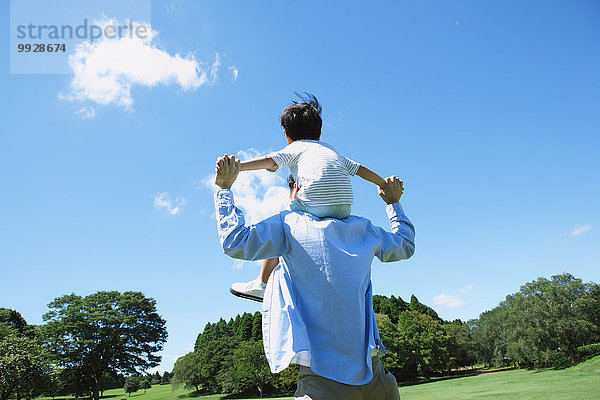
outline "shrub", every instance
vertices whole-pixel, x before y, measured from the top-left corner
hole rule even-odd
[[[577,350],[579,357],[584,358],[600,355],[600,343],[593,343],[595,344],[590,344],[581,346],[577,348]]]

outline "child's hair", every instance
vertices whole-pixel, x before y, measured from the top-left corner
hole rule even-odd
[[[292,191],[294,188],[294,184],[295,186],[296,182],[293,175],[289,175],[291,176],[288,176],[288,186]]]
[[[303,96],[297,93],[295,93],[302,102],[295,101],[283,110],[280,117],[281,125],[288,137],[293,141],[303,139],[320,140],[322,123],[321,114],[322,108],[317,99],[314,95],[307,93]]]

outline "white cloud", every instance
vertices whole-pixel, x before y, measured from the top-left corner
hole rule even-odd
[[[574,237],[579,236],[591,230],[592,229],[592,225],[591,224],[587,224],[579,227],[577,227],[568,234],[569,237]]]
[[[213,63],[210,68],[209,72],[210,78],[210,82],[213,84],[217,83],[218,77],[218,72],[221,65],[221,59],[219,55],[219,53],[216,53],[214,62]]]
[[[162,193],[158,193],[154,198],[154,207],[158,209],[163,208],[166,210],[169,215],[176,215],[180,214],[183,210],[183,206],[187,200],[183,198],[177,198],[173,200],[168,192],[164,192]]]
[[[256,223],[285,209],[289,203],[289,189],[281,173],[274,173],[263,170],[256,171],[245,171],[240,173],[232,188],[235,198],[236,206],[240,207],[244,212],[247,224],[251,224]],[[236,156],[243,160],[260,156],[262,154],[253,148],[245,151],[238,151]],[[210,188],[214,188],[214,174],[204,178],[203,183]]]
[[[238,75],[239,73],[238,69],[234,66],[229,66],[228,69],[232,74],[232,80],[235,81],[238,79]]]
[[[463,293],[471,291],[474,287],[474,285],[470,284],[472,285],[469,285],[465,288],[461,289],[457,292],[462,293]]]
[[[94,118],[95,116],[95,109],[92,105],[88,107],[84,107],[75,113],[77,115],[81,118],[83,119]]]
[[[119,38],[111,39],[103,39],[93,42],[85,42],[78,45],[74,53],[69,56],[69,64],[73,72],[69,93],[58,95],[64,99],[74,101],[91,101],[101,105],[115,104],[130,109],[133,103],[131,88],[135,86],[154,87],[152,86],[174,84],[185,90],[193,90],[209,82],[208,74],[212,82],[216,81],[216,75],[221,62],[218,53],[208,72],[203,69],[193,55],[182,56],[178,54],[172,55],[156,47],[152,40],[159,34],[148,23],[132,22],[134,33],[138,26],[146,28],[147,35],[143,39],[136,35],[124,34]],[[103,28],[109,25],[118,25],[118,21],[106,19],[94,23]]]
[[[460,297],[460,295],[448,295],[443,293],[434,297],[433,300],[434,305],[445,306],[453,308],[457,308],[461,307],[465,305],[464,301]]]

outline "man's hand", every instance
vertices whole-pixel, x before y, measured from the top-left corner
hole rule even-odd
[[[217,159],[216,166],[216,173],[215,184],[222,189],[230,189],[237,177],[240,171],[240,161],[236,160],[235,156],[228,156],[226,153],[224,156]]]
[[[378,187],[378,192],[381,197],[387,204],[391,204],[395,203],[399,201],[403,193],[403,181],[396,177],[397,176],[393,176],[385,179],[387,185],[384,190],[380,187]]]

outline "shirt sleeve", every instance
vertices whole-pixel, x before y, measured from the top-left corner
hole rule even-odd
[[[224,253],[234,258],[246,260],[254,260],[278,257],[286,253],[288,247],[281,214],[277,214],[254,225],[246,226],[243,212],[235,206],[232,190],[220,190],[215,193],[215,212],[217,220],[217,226],[219,237]]]
[[[269,154],[268,156],[274,161],[276,165],[268,170],[272,172],[276,171],[280,168],[284,167],[289,166],[297,162],[298,154],[290,144],[283,149]]]
[[[340,156],[341,159],[343,164],[347,170],[350,175],[353,176],[356,174],[360,166],[360,164],[350,159],[343,156]]]
[[[391,232],[388,232],[381,228],[377,228],[379,231],[380,241],[380,245],[375,254],[378,259],[383,262],[392,262],[410,258],[414,254],[415,246],[414,242],[415,230],[413,225],[404,213],[400,203],[394,203],[386,206],[386,210],[390,223]]]

